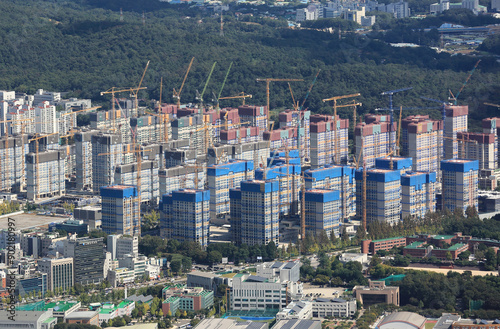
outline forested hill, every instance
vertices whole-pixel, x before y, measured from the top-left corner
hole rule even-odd
[[[171,89],[179,87],[190,59],[194,56],[195,60],[182,94],[182,102],[195,102],[196,89],[201,91],[214,60],[217,65],[204,98],[209,101],[213,92],[218,94],[229,64],[234,62],[222,95],[227,96],[243,91],[254,96],[253,103],[265,104],[265,83],[256,82],[256,78],[303,78],[305,82],[292,84],[296,98],[302,98],[318,69],[322,70],[306,105],[314,112],[331,111],[320,99],[348,93],[361,92],[362,113],[387,105],[387,100],[379,95],[383,91],[411,86],[414,90],[395,97],[395,106],[436,106],[419,100],[420,95],[446,100],[449,88],[456,94],[478,58],[440,54],[425,48],[394,48],[384,42],[352,33],[343,34],[339,41],[338,35],[310,30],[290,30],[283,21],[253,18],[252,22],[238,21],[230,15],[225,16],[224,37],[219,35],[220,24],[217,17],[212,17],[201,9],[159,4],[155,1],[134,2],[146,5],[146,24],[141,24],[142,11],[125,11],[121,22],[119,11],[96,7],[97,1],[26,1],[12,0],[0,2],[0,89],[32,92],[39,88],[58,91],[72,91],[72,95],[79,97],[90,97],[97,101],[101,100],[99,93],[112,87],[136,87],[147,61],[151,61],[143,83],[148,89],[140,94],[140,98],[159,98],[160,77],[163,77],[163,99],[171,102]],[[483,117],[496,114],[496,109],[484,107],[483,102],[500,103],[499,87],[500,83],[499,66],[494,59],[484,57],[475,73],[460,96],[459,104],[470,104],[474,124]],[[273,83],[271,89],[271,106],[276,107],[290,107],[292,103],[287,83]],[[341,116],[351,117],[347,109]],[[228,102],[220,105],[236,105]]]

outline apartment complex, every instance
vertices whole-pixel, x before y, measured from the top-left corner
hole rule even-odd
[[[397,170],[372,169],[367,171],[366,176],[366,216],[367,222],[374,221],[386,222],[392,225],[396,224],[401,219],[401,173]],[[361,219],[363,215],[363,207],[362,203],[363,197],[363,170],[358,170],[355,175],[356,183],[356,218]]]
[[[230,192],[231,212],[231,232],[235,240],[248,245],[256,245],[260,244],[265,245],[272,241],[278,244],[279,238],[279,182],[275,180],[263,181],[265,180],[250,180],[241,182],[241,188]]]
[[[399,171],[401,175],[402,175],[408,171],[412,171],[412,158],[394,157],[382,157],[384,158],[379,158],[375,159],[375,168],[380,169],[384,169],[395,170]],[[392,164],[392,169],[391,167]]]
[[[210,210],[209,206],[210,198],[210,190],[204,190],[182,189],[163,196],[160,205],[160,229],[162,238],[175,239],[180,242],[185,241],[193,241],[199,243],[203,248],[207,247],[209,240],[209,232]]]
[[[331,116],[315,114],[310,116],[310,154],[311,168],[316,168],[333,163],[339,164],[347,162],[348,150],[348,135],[349,119],[341,119],[337,116],[336,122],[337,126],[335,128],[335,120]]]
[[[443,140],[443,121],[435,120],[430,119],[428,115],[418,115],[407,117],[403,119],[401,124],[402,136],[402,149],[400,153],[405,156],[412,158],[413,168],[414,171],[422,171],[437,172],[439,169],[439,162],[444,159]]]
[[[135,236],[135,235],[139,236],[141,231],[140,218],[140,206],[137,188],[135,186],[125,185],[112,185],[114,186],[101,187],[100,192],[102,203],[102,230],[108,234],[121,234]]]
[[[313,189],[305,192],[305,212],[306,234],[311,234],[317,236],[323,231],[325,231],[329,237],[332,233],[339,237],[340,235],[341,215],[340,194],[338,190],[327,190]]]
[[[27,199],[29,200],[36,200],[64,195],[66,189],[65,186],[65,153],[62,151],[46,151],[37,153],[29,153],[26,157]]]
[[[210,218],[212,222],[216,221],[219,218],[224,217],[230,213],[230,205],[229,190],[235,188],[240,188],[240,181],[250,180],[254,178],[254,170],[253,161],[236,160],[212,166],[207,168],[207,174],[208,188],[210,192]]]
[[[402,218],[413,217],[424,217],[429,212],[436,212],[436,172],[427,173],[429,172],[407,172],[401,176],[401,196],[402,212],[401,214]]]
[[[298,127],[299,123],[299,118],[301,119],[300,122],[301,145],[300,149],[301,153],[301,157],[308,158],[310,157],[310,122],[311,111],[306,111],[286,110],[279,113],[279,128],[294,127]],[[302,143],[305,138],[305,144]],[[306,136],[303,139],[302,136]]]
[[[470,206],[478,209],[478,180],[479,162],[476,160],[465,160],[454,159],[450,160],[443,160],[441,163],[441,168],[443,177],[442,182],[442,207],[447,209],[453,212],[457,208],[465,212],[466,208]]]

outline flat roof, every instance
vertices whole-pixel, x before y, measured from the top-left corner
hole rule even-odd
[[[99,312],[97,311],[75,311],[65,316],[65,319],[86,319],[91,318],[97,315],[98,315]]]

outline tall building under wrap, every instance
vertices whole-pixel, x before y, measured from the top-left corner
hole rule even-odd
[[[102,230],[108,234],[119,234],[135,236],[140,236],[141,228],[140,217],[139,200],[136,186],[124,185],[115,185],[111,186],[103,187],[100,188],[102,203]]]
[[[468,206],[478,208],[478,180],[479,162],[476,160],[466,160],[452,159],[450,160],[445,160],[441,162],[441,168],[443,177],[442,182],[442,206],[453,212],[457,208],[461,209],[464,213]]]
[[[458,149],[459,149],[457,137],[457,132],[467,132],[468,128],[468,106],[449,106],[445,109],[446,113],[446,117],[444,127],[444,135],[445,155],[444,159],[454,159],[458,158]]]
[[[338,237],[340,234],[340,222],[341,210],[340,203],[341,203],[339,190],[312,189],[305,192],[305,212],[306,234],[310,233],[311,234],[317,236],[323,231],[325,231],[329,237],[333,233]]]
[[[367,169],[366,186],[366,208],[367,222],[375,221],[386,222],[392,225],[399,223],[401,215],[401,173],[397,170],[372,169],[370,170]],[[361,220],[363,215],[363,209],[362,205],[363,199],[363,174],[362,170],[357,170],[355,175],[356,181],[356,217]]]
[[[388,157],[391,150],[390,140],[395,145],[397,126],[395,122],[391,129],[389,116],[375,115],[367,115],[365,118],[366,123],[360,123],[355,128],[355,142],[356,158],[359,158],[360,167],[365,161],[367,169],[375,166],[375,158]]]
[[[241,230],[238,232],[231,228],[233,235],[241,234],[241,238],[237,235],[234,240],[249,245],[266,245],[272,241],[277,244],[279,241],[279,181],[250,180],[241,182],[240,194],[234,190],[231,191],[231,212],[241,206],[241,226]]]
[[[93,173],[92,178],[92,186],[94,193],[98,193],[101,187],[114,184],[114,173],[115,167],[123,163],[124,154],[123,153],[123,147],[121,135],[115,134],[100,133],[96,135],[91,135],[92,151],[92,169]]]
[[[409,172],[401,175],[402,218],[413,217],[424,217],[427,212],[436,212],[436,173],[418,172]]]
[[[209,209],[210,195],[210,190],[200,190],[183,189],[175,191],[171,194],[163,195],[160,205],[160,233],[162,237],[170,239],[175,239],[180,242],[187,241],[193,241],[198,243],[205,249],[209,242],[209,227],[210,213]]]
[[[341,218],[344,220],[355,215],[356,209],[355,169],[353,167],[345,166],[332,166],[326,165],[328,166],[307,170],[304,173],[306,189],[320,189],[335,190],[339,191],[340,199]]]
[[[236,160],[212,166],[207,168],[207,173],[208,187],[210,191],[210,218],[212,222],[216,221],[219,218],[229,214],[230,212],[230,203],[229,190],[235,188],[239,188],[241,180],[242,181],[250,180],[254,178],[254,170],[253,161]]]

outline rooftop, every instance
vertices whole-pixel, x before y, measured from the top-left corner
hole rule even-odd
[[[406,237],[399,236],[398,237],[386,238],[384,239],[374,240],[371,242],[379,242],[392,240],[397,239],[402,239]]]

